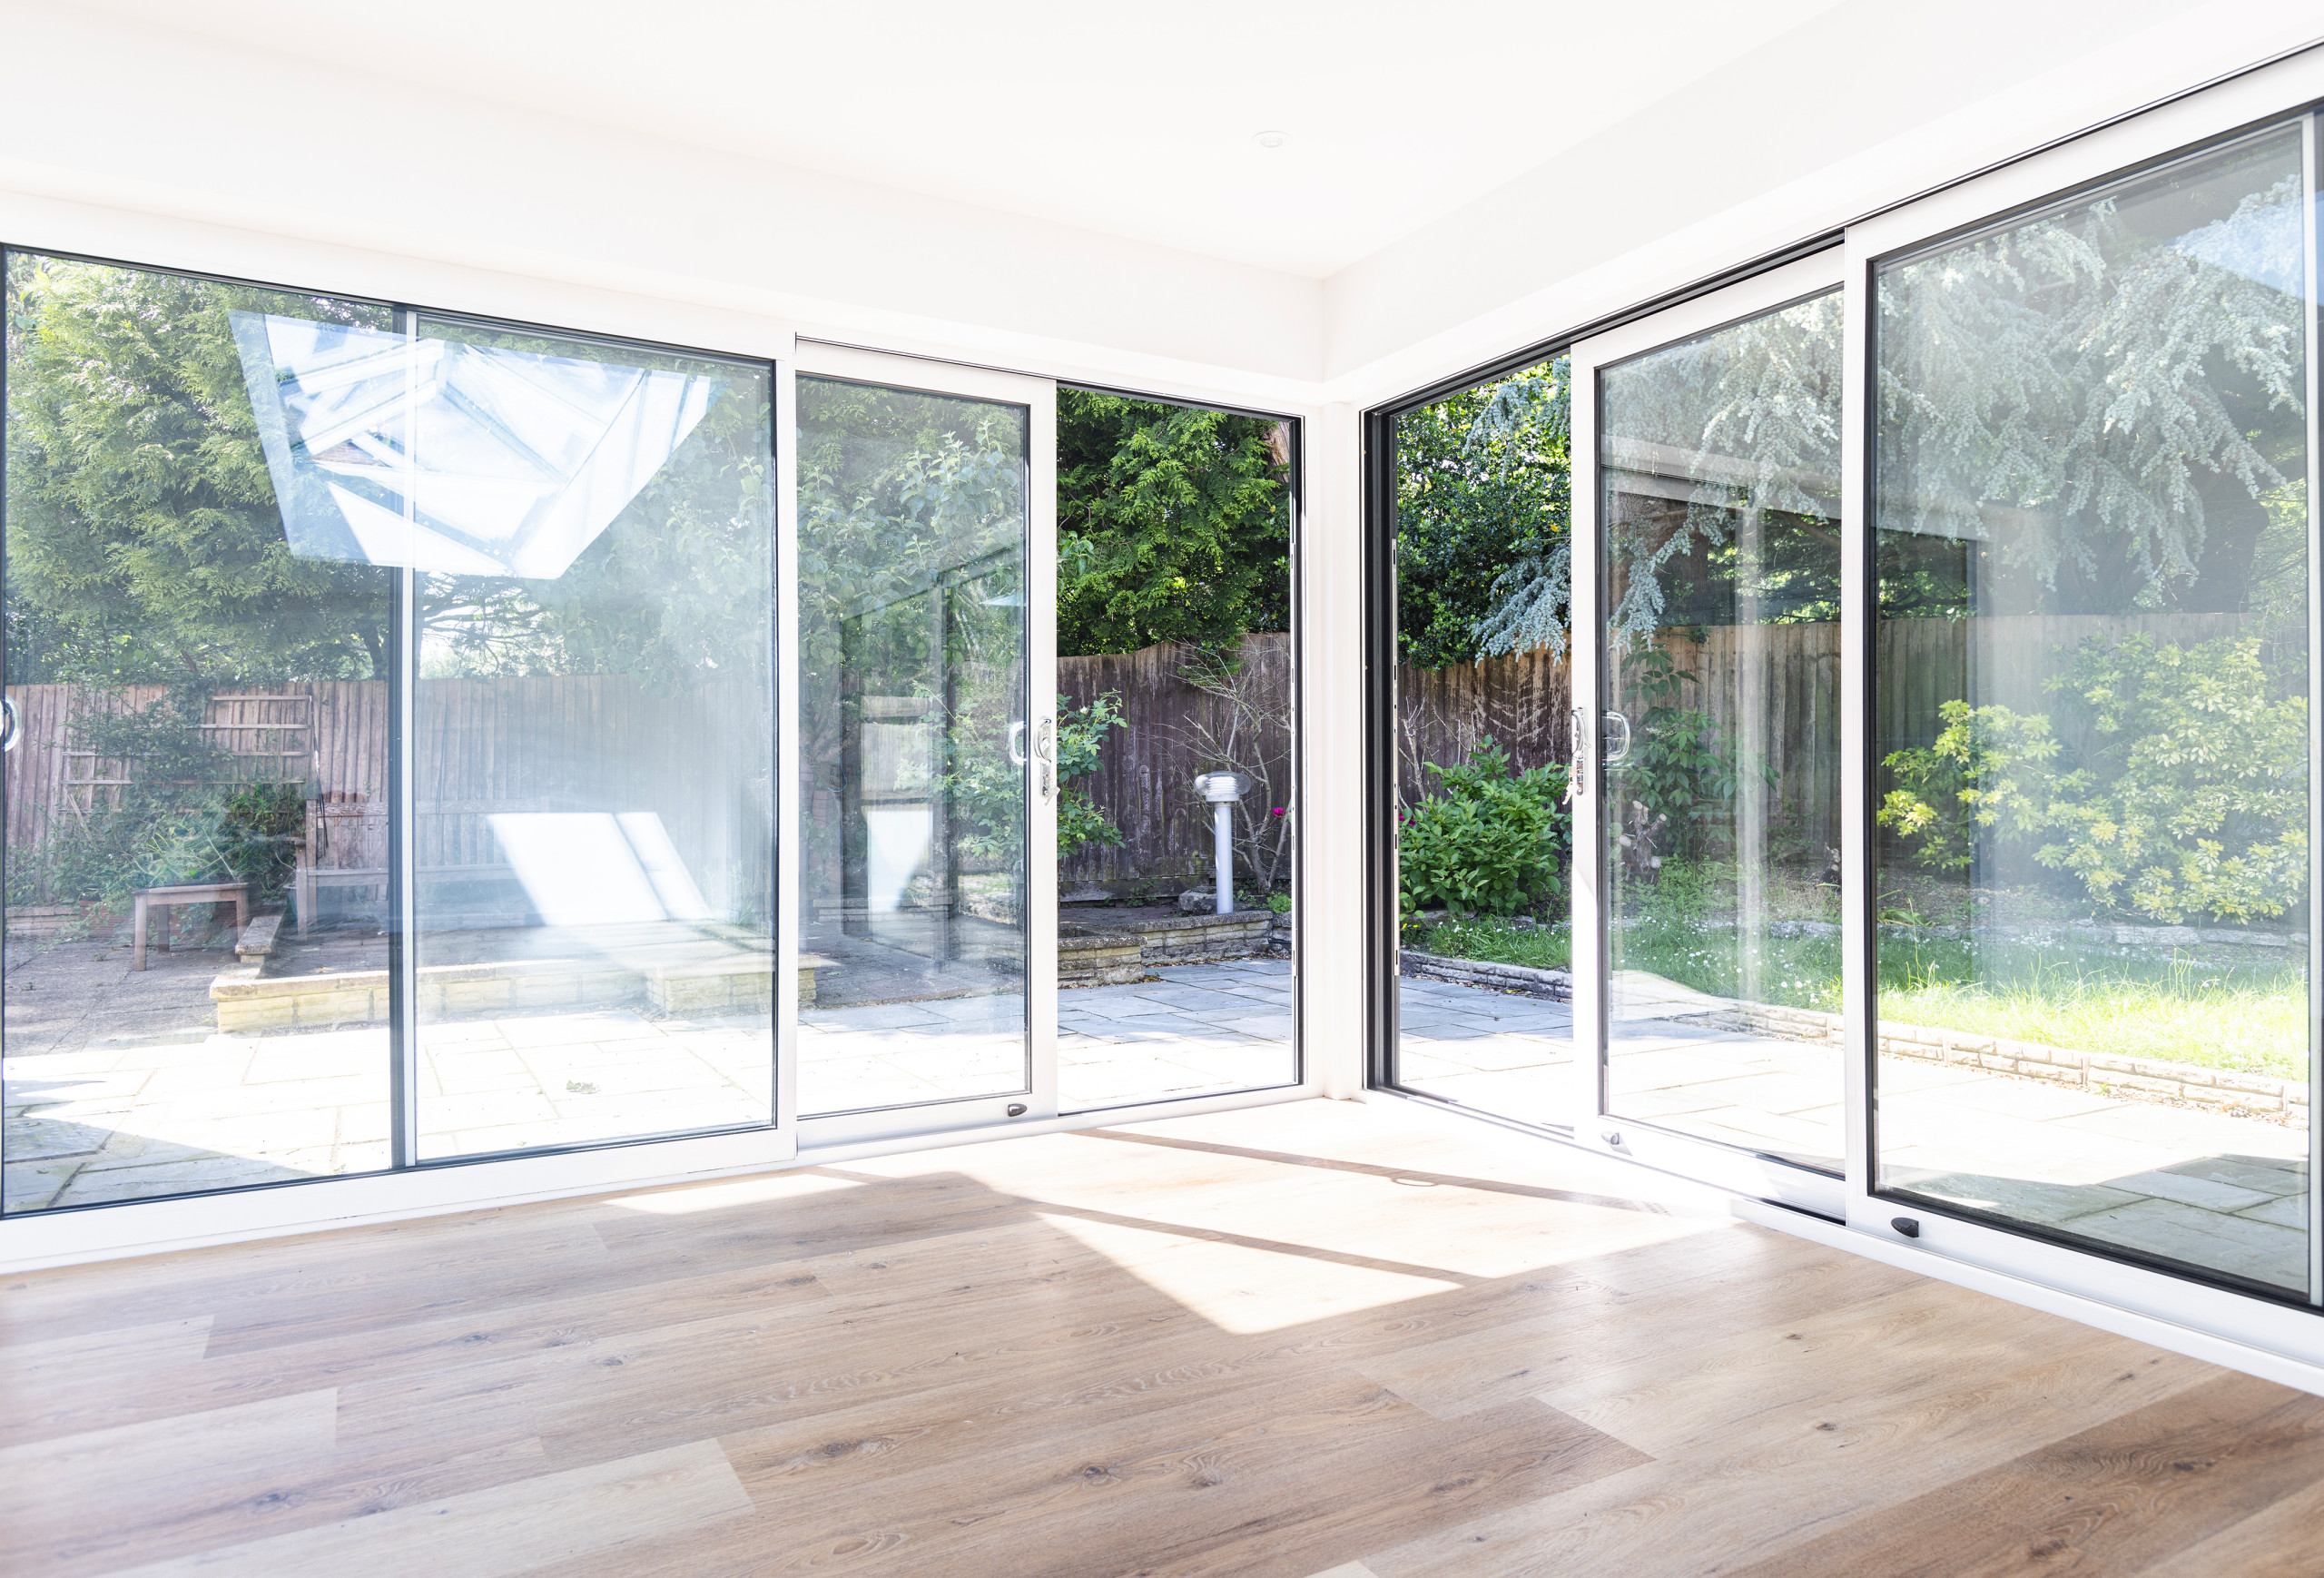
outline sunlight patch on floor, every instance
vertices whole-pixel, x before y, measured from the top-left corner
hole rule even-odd
[[[1457,1288],[1467,1279],[1454,1275],[1434,1277],[1368,1267],[1298,1252],[1298,1245],[1278,1250],[1040,1210],[1035,1215],[1206,1321],[1235,1335],[1254,1335]]]

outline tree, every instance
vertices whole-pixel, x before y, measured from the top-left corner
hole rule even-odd
[[[1480,655],[1541,646],[1563,650],[1571,521],[1568,382],[1563,358],[1509,379],[1467,390],[1400,417],[1396,423],[1398,638],[1401,660],[1427,668],[1470,661]]]
[[[1142,402],[1114,395],[1061,388],[1058,397],[1058,646],[1064,656],[1128,652],[1163,640],[1231,645],[1246,631],[1289,629],[1288,450],[1280,423],[1201,408]]]
[[[296,558],[286,541],[227,313],[238,308],[384,328],[384,308],[11,252],[7,277],[9,676],[13,682],[77,679],[118,683],[368,677],[385,674],[391,576],[379,567]]]
[[[2280,508],[2305,467],[2304,228],[2299,137],[2264,141],[1883,271],[1878,297],[1881,514],[1883,527],[1971,545],[1984,562],[1982,612],[2119,612],[2139,607],[2235,612],[2250,606],[2270,525],[2297,512]]]
[[[2133,608],[2298,613],[2305,600],[2304,203],[2296,133],[2260,140],[1882,271],[1877,289],[1878,576],[1886,616],[1960,612],[1976,586],[1978,612],[2125,612]],[[1675,624],[1715,621],[1717,596],[1746,594],[1780,618],[1837,618],[1840,297],[1834,291],[1607,370],[1609,408],[1622,400],[1611,443],[1668,486],[1623,501],[1614,534],[1610,626],[1630,644]],[[1400,638],[1406,661],[1435,666],[1492,653],[1564,646],[1569,579],[1564,372],[1551,363],[1411,412],[1398,422]]]
[[[387,677],[395,571],[382,566],[299,555],[290,543],[231,321],[234,313],[270,313],[386,334],[395,327],[388,308],[13,252],[9,257],[8,659],[11,679],[204,684],[214,689],[271,680]],[[625,351],[620,357],[713,367],[721,381],[705,416],[680,448],[563,574],[553,580],[423,574],[418,592],[424,674],[627,674],[662,691],[763,673],[770,664],[772,505],[767,471],[772,391],[762,377],[692,359]],[[450,332],[463,343],[536,356],[574,356],[569,339],[460,327]]]

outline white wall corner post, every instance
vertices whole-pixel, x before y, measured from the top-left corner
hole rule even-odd
[[[1302,588],[1301,685],[1303,695],[1301,867],[1296,907],[1305,1079],[1325,1098],[1357,1099],[1366,1090],[1364,883],[1364,785],[1360,764],[1364,759],[1364,545],[1362,412],[1352,403],[1324,407],[1309,424],[1309,457],[1300,549]]]

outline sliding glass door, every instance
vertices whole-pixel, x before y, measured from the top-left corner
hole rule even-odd
[[[1853,225],[1842,243],[1571,345],[1561,356],[1394,416],[1399,694],[1374,715],[1394,741],[1403,988],[1391,1081],[1925,1252],[2312,1360],[2323,1353],[2324,1238],[2317,1219],[2319,919],[2319,735],[2318,123],[2310,113],[2253,121],[2248,104],[2218,107],[2214,138],[2188,147],[2185,123],[2129,124]],[[1549,923],[1559,824],[1539,831],[1540,791],[1562,783],[1571,829],[1571,934]],[[1474,826],[1513,853],[1492,867],[1447,832]],[[1571,1041],[1528,1037],[1571,990]]]
[[[2315,1044],[2315,345],[2312,123],[2304,117],[2081,192],[2002,224],[1886,255],[1874,268],[1872,428],[1875,963],[1871,1185],[1881,1218],[1937,1213],[2309,1303],[2319,1300],[2309,1106]]]
[[[411,578],[410,818],[398,851],[409,902],[418,1154],[423,1160],[773,1121],[773,524],[766,482],[774,390],[768,367],[415,315],[409,333],[415,363],[434,392],[409,419],[417,473]]]
[[[798,383],[799,928],[797,1101],[811,1142],[1055,1114],[1057,739],[1054,704],[1054,387],[1044,381],[901,358],[810,347]]]
[[[7,253],[6,778],[5,1210],[46,1210],[775,1123],[774,370],[773,365],[69,259]]]
[[[1840,469],[1842,303],[1835,258],[1800,263],[1579,345],[1573,350],[1576,628],[1573,811],[1578,1137],[1620,1153],[1839,1215],[1846,1129],[1840,1017]]]
[[[655,1139],[713,1136],[738,1166],[786,1158],[795,1147],[1059,1115],[1059,932],[1076,948],[1072,1111],[1288,1084],[1289,732],[1289,424],[1088,395],[1079,419],[1082,508],[1074,671],[1057,660],[1057,392],[1049,380],[810,344],[791,380],[773,362],[10,251],[5,379],[5,1212],[35,1212]],[[1074,807],[1077,918],[1059,928],[1059,811]],[[1207,501],[1209,537],[1173,517],[1179,486]],[[1191,915],[1182,901],[1195,863],[1221,882]],[[1138,602],[1161,571],[1176,622]]]

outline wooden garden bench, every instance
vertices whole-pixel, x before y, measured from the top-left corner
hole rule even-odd
[[[238,938],[250,923],[249,883],[241,882],[164,885],[133,891],[133,971],[145,971],[150,909],[231,902],[236,906],[236,932]],[[163,928],[163,940],[157,944],[161,951],[168,952],[167,929]]]

